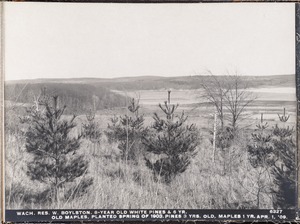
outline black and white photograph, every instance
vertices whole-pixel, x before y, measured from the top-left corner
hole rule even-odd
[[[295,61],[295,3],[257,3],[215,4],[182,3],[178,4],[56,3],[26,3],[6,2],[4,10],[5,112],[5,205],[7,210],[46,209],[273,209],[296,209],[297,201],[296,151],[297,147],[297,111]]]

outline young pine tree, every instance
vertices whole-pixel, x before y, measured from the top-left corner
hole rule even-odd
[[[274,174],[274,181],[277,187],[274,189],[275,197],[274,203],[274,208],[291,209],[295,207],[296,203],[296,158],[295,153],[296,147],[293,138],[294,130],[288,126],[286,126],[286,122],[289,120],[289,116],[287,116],[284,108],[284,114],[278,116],[282,124],[282,126],[276,125],[273,130],[274,139],[273,137],[274,152],[277,159],[271,172]]]
[[[121,158],[126,161],[130,160],[136,162],[143,152],[143,146],[141,142],[142,137],[147,134],[147,130],[144,126],[144,116],[139,113],[140,108],[139,101],[133,98],[130,100],[130,104],[127,109],[128,109],[129,114],[124,115],[119,117],[120,118],[115,117],[111,119],[111,124],[108,125],[108,129],[106,132],[109,142],[118,141],[118,147],[121,153]]]
[[[83,176],[86,174],[88,167],[87,161],[83,159],[83,155],[78,155],[77,153],[80,147],[80,137],[70,137],[70,131],[77,126],[74,121],[75,115],[69,120],[63,119],[62,116],[64,113],[66,107],[58,108],[58,97],[54,96],[51,100],[47,100],[39,104],[40,109],[32,108],[29,112],[29,118],[30,125],[26,133],[26,149],[33,157],[32,161],[28,162],[28,169],[27,173],[31,179],[44,183],[48,188],[49,195],[48,196],[52,202],[57,203],[61,200],[60,193],[60,189],[64,188],[68,184],[75,182],[78,178]],[[75,196],[71,193],[79,190],[84,191],[92,182],[91,178],[88,180],[82,180],[76,189],[64,189],[68,197]]]
[[[262,113],[260,124],[256,125],[257,129],[251,134],[252,138],[250,143],[247,147],[249,161],[251,165],[255,168],[261,167],[267,169],[271,167],[273,163],[273,152],[272,139],[272,135],[270,131],[268,129],[268,123],[263,121],[263,115]]]
[[[268,127],[268,123],[263,121],[263,114],[261,114],[261,119],[260,124],[256,125],[257,129],[252,133],[252,138],[250,142],[247,146],[248,159],[252,167],[255,168],[256,174],[256,207],[258,210],[261,206],[261,199],[262,193],[270,193],[271,183],[272,182],[270,172],[272,166],[274,161],[273,151],[274,151],[272,143],[272,134]]]
[[[184,115],[184,111],[179,117],[174,114],[178,106],[172,105],[166,101],[164,105],[159,104],[159,106],[166,116],[165,118],[161,118],[157,113],[154,113],[154,123],[151,129],[152,132],[143,138],[143,142],[146,148],[147,152],[158,155],[160,158],[154,162],[145,156],[146,166],[153,171],[155,178],[160,177],[163,182],[167,184],[171,183],[174,177],[184,172],[190,164],[192,159],[196,154],[196,149],[199,143],[197,128],[193,125],[186,125],[185,123],[188,117]]]
[[[93,150],[93,154],[96,155],[96,147],[100,144],[101,140],[102,133],[101,132],[98,124],[95,120],[95,109],[93,112],[91,108],[88,113],[87,112],[86,117],[88,121],[88,123],[84,123],[82,126],[82,134],[84,138],[89,140],[92,144]]]

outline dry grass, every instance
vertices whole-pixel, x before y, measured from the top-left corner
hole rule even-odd
[[[80,151],[89,162],[89,168],[86,177],[93,177],[94,182],[86,194],[60,201],[56,205],[36,196],[46,189],[45,184],[30,180],[27,174],[27,162],[31,160],[31,156],[26,152],[24,134],[17,118],[7,116],[7,121],[12,129],[6,133],[6,204],[8,209],[35,208],[50,208],[86,208],[111,209],[115,208],[132,209],[174,208],[195,209],[256,208],[258,187],[264,185],[270,187],[272,183],[266,171],[259,176],[259,170],[253,168],[248,162],[246,150],[246,145],[249,140],[249,133],[241,133],[232,147],[225,152],[217,151],[214,162],[212,154],[212,146],[209,140],[208,130],[213,129],[213,120],[209,113],[212,108],[199,108],[189,111],[189,123],[195,123],[201,131],[202,139],[198,149],[198,153],[187,170],[172,181],[170,185],[155,181],[151,172],[145,165],[143,157],[135,164],[121,160],[117,143],[109,144],[104,135],[100,144],[93,144],[87,140],[82,140]],[[109,120],[117,111],[110,110],[102,114],[99,110],[96,119],[103,132],[107,126]],[[272,197],[267,188],[260,195],[260,208],[272,208]],[[72,134],[79,135],[81,128],[80,124],[86,122],[84,115],[77,118],[78,125]],[[152,113],[145,108],[145,126],[152,125]],[[269,111],[271,115],[266,115],[266,121],[270,122],[270,127],[275,124],[276,112]],[[245,122],[256,124],[259,117],[252,117]],[[291,113],[290,125],[295,124],[295,113]],[[79,183],[74,183],[73,187]],[[82,181],[78,178],[78,182]]]
[[[18,139],[10,135],[6,139],[7,159],[6,188],[7,196],[6,200],[7,208],[15,209],[26,208],[95,208],[108,209],[118,208],[129,209],[178,208],[193,209],[197,208],[201,209],[218,208],[237,208],[245,202],[250,202],[251,205],[255,204],[255,173],[245,158],[245,146],[236,146],[241,150],[232,149],[236,155],[230,157],[236,159],[230,164],[226,163],[226,166],[230,166],[231,170],[224,174],[224,160],[221,153],[217,153],[215,163],[212,160],[212,148],[209,141],[204,139],[199,148],[197,156],[193,159],[192,163],[186,172],[176,177],[170,185],[155,181],[151,172],[145,165],[142,158],[135,164],[120,160],[119,151],[116,144],[110,145],[104,137],[99,145],[94,145],[86,140],[82,140],[81,151],[89,162],[89,171],[86,175],[94,178],[94,184],[89,188],[88,193],[69,200],[62,201],[57,204],[46,203],[30,198],[32,195],[41,193],[45,188],[44,184],[31,181],[26,174],[26,162],[30,160],[30,155],[25,151],[24,144],[24,139]],[[261,206],[265,208],[272,208],[271,201],[265,196],[263,196]]]

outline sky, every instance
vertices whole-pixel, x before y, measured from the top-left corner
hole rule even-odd
[[[242,75],[272,75],[295,74],[295,11],[293,3],[221,3],[205,4],[201,3],[179,4],[160,4],[74,3],[29,3],[5,2],[5,80],[11,80],[45,78],[70,78],[89,77],[108,78],[134,76],[186,76],[204,74],[208,69],[215,74],[223,74],[227,72],[237,72]]]

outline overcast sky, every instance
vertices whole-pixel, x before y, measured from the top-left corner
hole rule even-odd
[[[295,15],[294,3],[273,3],[181,4],[119,4],[21,3],[5,2],[5,72],[7,80],[42,78],[97,77],[101,78],[150,75],[163,76],[184,76],[201,74],[206,70],[211,70],[215,73],[221,74],[227,70],[231,71],[236,70],[245,75],[268,75],[295,74]]]

